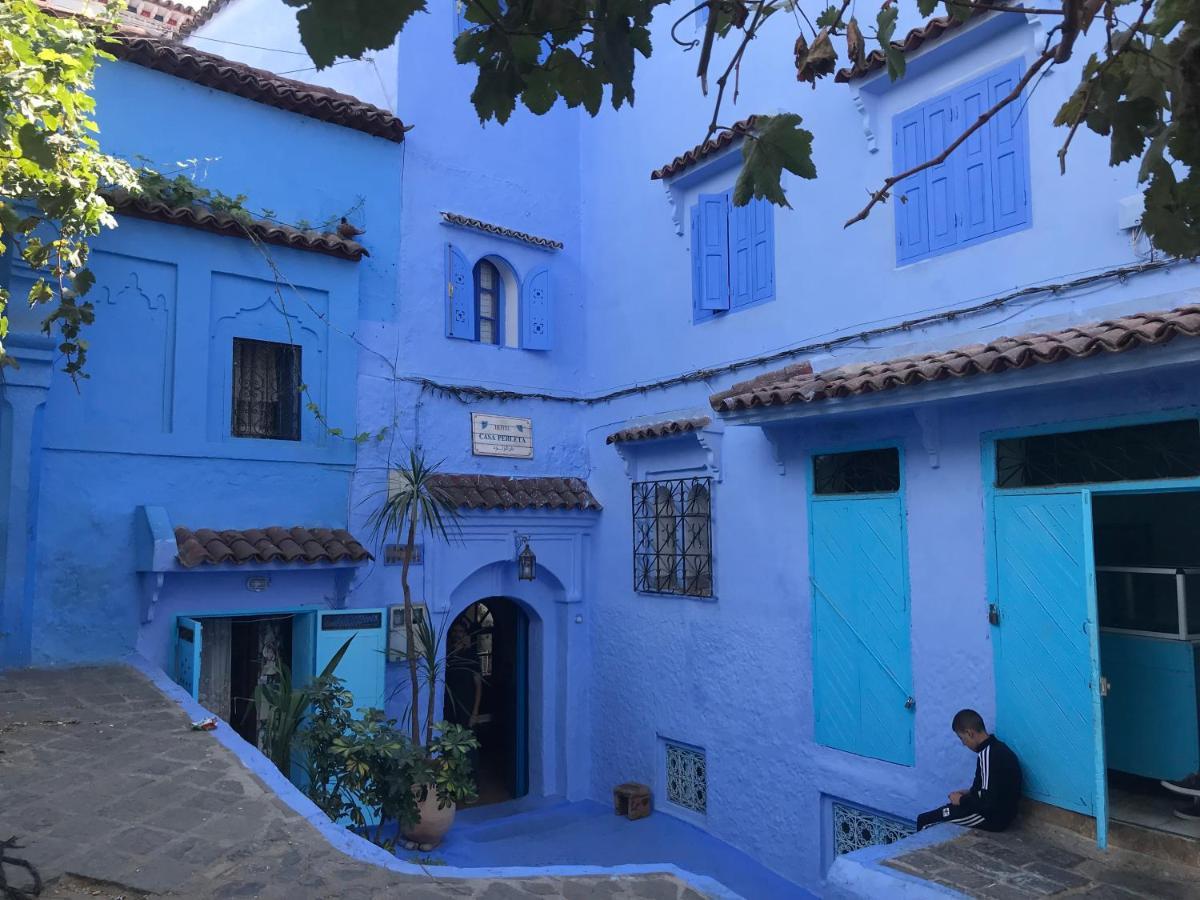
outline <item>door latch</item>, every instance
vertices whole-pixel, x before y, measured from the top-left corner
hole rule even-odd
[[[904,706],[906,710],[911,710],[915,708],[916,704],[915,698],[909,695],[906,699]]]
[[[994,603],[988,605],[988,620],[991,626],[998,626],[1000,623],[1000,614],[998,606]]]
[[[1108,696],[1111,687],[1110,683],[1106,677],[1101,676],[1100,681],[1100,696],[1103,698]]]

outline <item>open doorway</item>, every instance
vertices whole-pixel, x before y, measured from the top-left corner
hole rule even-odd
[[[444,719],[471,728],[480,743],[475,767],[479,798],[474,805],[486,805],[522,796],[527,792],[528,752],[528,618],[519,605],[509,598],[491,597],[472,604],[455,619],[447,634],[447,664],[444,700]]]
[[[1200,839],[1200,797],[1186,792],[1187,786],[1166,786],[1200,771],[1200,491],[1093,495],[1093,513],[1097,602],[1100,625],[1100,662],[1110,819]]]

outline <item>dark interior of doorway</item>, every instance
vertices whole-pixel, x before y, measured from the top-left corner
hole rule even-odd
[[[1094,495],[1093,513],[1097,598],[1101,629],[1100,648],[1110,819],[1200,840],[1200,799],[1164,786],[1200,769],[1200,491]]]
[[[443,714],[447,720],[471,728],[480,743],[475,759],[478,800],[473,805],[486,805],[512,799],[525,793],[527,759],[525,751],[527,690],[526,641],[527,618],[518,605],[507,598],[489,598],[472,604],[454,620],[447,634],[448,657]]]
[[[284,663],[293,668],[293,615],[268,615],[235,617],[207,617],[200,620],[203,628],[199,698],[200,703],[226,721],[247,742],[257,745],[260,725],[259,713],[254,702],[256,688],[265,681],[278,676]]]

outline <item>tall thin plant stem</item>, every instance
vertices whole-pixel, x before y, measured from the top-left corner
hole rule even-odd
[[[411,704],[411,738],[414,746],[419,745],[421,736],[419,717],[419,692],[417,656],[414,652],[415,644],[414,619],[409,578],[409,569],[415,549],[415,539],[419,514],[419,505],[413,502],[409,518],[405,557],[403,561],[401,575],[405,614],[407,658],[410,680]]]

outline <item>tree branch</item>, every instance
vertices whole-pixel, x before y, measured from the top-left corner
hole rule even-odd
[[[1057,45],[1043,53],[1033,62],[1011,92],[980,115],[976,121],[936,156],[899,174],[888,177],[880,188],[872,193],[870,200],[860,212],[845,222],[844,228],[864,220],[875,205],[887,199],[893,186],[919,172],[941,164],[969,137],[995,116],[999,111],[1019,98],[1024,89],[1041,68],[1056,57],[1058,50]]]
[[[718,129],[717,123],[728,78],[738,65],[750,41],[754,38],[763,18],[763,10],[769,7],[769,3],[764,3],[757,7],[739,45],[726,69],[717,80],[718,90],[713,113],[705,138],[707,141]],[[713,26],[714,22],[710,17],[709,26]]]
[[[1060,174],[1066,174],[1066,157],[1071,143],[1081,123],[1085,119],[1094,86],[1103,74],[1120,55],[1130,49],[1134,37],[1143,24],[1155,0],[1142,0],[1142,6],[1139,16],[1130,30],[1130,38],[1117,50],[1113,51],[1111,39],[1111,19],[1108,24],[1110,36],[1107,42],[1108,56],[1090,79],[1079,110],[1070,127],[1067,137],[1057,154],[1060,164]]]

